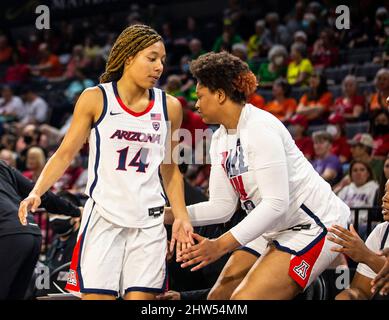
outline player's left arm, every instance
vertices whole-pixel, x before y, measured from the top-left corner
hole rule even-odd
[[[177,242],[177,250],[181,252],[181,246],[186,248],[189,243],[193,241],[191,237],[193,230],[186,207],[184,197],[184,186],[182,174],[179,170],[176,157],[178,157],[178,141],[174,141],[172,138],[172,134],[181,127],[182,117],[182,108],[180,102],[175,98],[169,95],[166,96],[168,116],[168,138],[171,141],[167,141],[166,145],[170,147],[170,150],[166,150],[166,155],[164,160],[160,167],[160,171],[162,178],[164,187],[174,216],[173,231],[170,249],[174,247],[175,242]]]

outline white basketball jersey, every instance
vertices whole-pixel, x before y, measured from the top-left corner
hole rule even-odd
[[[212,138],[211,153],[212,163],[222,164],[229,180],[239,197],[243,209],[249,214],[263,199],[254,174],[255,168],[276,165],[282,161],[276,155],[269,163],[263,164],[261,160],[263,154],[269,150],[260,150],[252,141],[263,138],[270,132],[275,137],[281,137],[284,153],[281,158],[286,158],[289,183],[289,209],[283,217],[273,229],[268,231],[279,231],[297,225],[310,222],[312,218],[305,214],[301,215],[299,210],[302,205],[306,205],[318,217],[324,222],[336,218],[342,220],[349,215],[349,209],[332,191],[330,185],[321,178],[295,144],[289,132],[279,120],[269,113],[257,108],[250,104],[246,104],[243,109],[239,121],[236,134],[228,134],[226,128],[221,125]],[[329,205],[336,201],[344,212],[330,210]],[[272,178],[277,180],[277,175]]]
[[[163,214],[165,199],[162,186],[159,177],[159,167],[164,158],[167,132],[167,110],[165,93],[159,89],[153,88],[149,90],[150,102],[147,108],[141,113],[133,112],[124,105],[119,96],[116,81],[97,86],[102,90],[104,98],[104,108],[100,119],[93,125],[89,139],[89,149],[88,182],[86,188],[86,194],[95,201],[98,210],[104,218],[114,224],[125,227],[140,228],[150,227],[163,222]]]

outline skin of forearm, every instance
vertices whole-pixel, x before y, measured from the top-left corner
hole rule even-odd
[[[379,256],[373,252],[369,250],[367,254],[364,255],[365,258],[364,261],[360,261],[367,265],[376,273],[377,273],[381,270],[384,265],[386,260],[385,257]]]
[[[220,251],[221,252],[224,254],[228,253],[241,246],[241,245],[235,238],[232,234],[231,232],[226,232],[226,233],[219,237],[217,240]]]
[[[49,160],[44,168],[33,189],[31,192],[37,194],[38,196],[42,196],[63,174],[72,161],[73,157],[62,154],[58,154],[57,151]]]
[[[162,177],[164,184],[166,193],[170,203],[172,210],[172,212],[175,218],[188,218],[186,212],[187,212],[185,203],[184,198],[184,188],[183,179],[181,174],[177,166],[173,164],[169,165],[165,165],[161,171]]]

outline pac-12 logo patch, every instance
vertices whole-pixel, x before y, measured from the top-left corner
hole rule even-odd
[[[160,123],[158,122],[153,122],[152,125],[155,131],[158,131],[160,127]]]
[[[307,276],[307,272],[310,267],[310,266],[306,261],[302,260],[302,262],[297,266],[293,268],[294,272],[302,279],[305,280],[306,276]]]
[[[77,286],[77,280],[76,275],[74,270],[69,270],[68,275],[67,282],[70,286],[71,285]]]

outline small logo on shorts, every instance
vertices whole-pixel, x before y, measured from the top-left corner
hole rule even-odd
[[[70,286],[71,285],[77,286],[77,280],[76,275],[74,270],[69,270],[68,275],[67,282]]]
[[[306,276],[307,276],[307,272],[310,267],[310,265],[306,262],[303,259],[299,266],[297,266],[293,268],[294,272],[302,279],[305,280]]]

